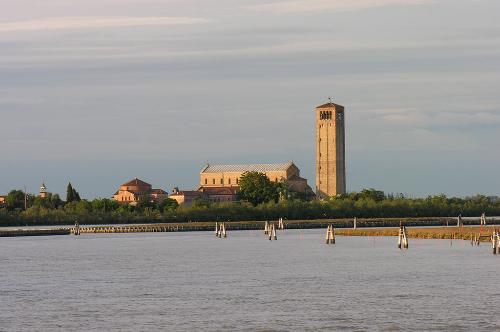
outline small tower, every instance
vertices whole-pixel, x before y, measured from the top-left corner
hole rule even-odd
[[[322,198],[346,193],[345,154],[345,130],[344,107],[334,103],[330,102],[316,107],[315,111],[316,115],[316,190],[318,198]]]
[[[41,185],[39,194],[40,198],[46,198],[47,196],[47,192],[45,184],[42,181],[42,185]]]

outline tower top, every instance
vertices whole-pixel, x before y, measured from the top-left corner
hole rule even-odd
[[[40,193],[46,193],[46,187],[43,181],[42,184],[40,188]]]
[[[333,108],[341,110],[345,109],[344,108],[344,106],[331,102],[331,99],[330,102],[317,106],[316,109],[325,108]]]

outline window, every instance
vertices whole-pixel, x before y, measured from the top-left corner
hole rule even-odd
[[[228,184],[231,184],[231,179],[229,177],[228,182]]]
[[[205,184],[208,184],[208,180],[209,179],[205,178]]]
[[[223,178],[220,179],[220,184],[223,184]]]
[[[214,177],[213,182],[214,185],[216,181]]]
[[[236,182],[236,184],[239,184],[239,179],[237,177]]]

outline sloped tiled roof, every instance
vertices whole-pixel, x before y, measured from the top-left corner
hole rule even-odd
[[[306,181],[308,180],[301,177],[294,174],[286,181]]]
[[[203,193],[205,193],[209,195],[235,195],[237,192],[237,188],[231,187],[203,187],[202,189]]]
[[[166,192],[162,189],[152,189],[151,194],[167,194],[167,192]]]
[[[316,107],[317,108],[337,108],[337,107],[341,109],[345,108],[344,107],[340,105],[333,103],[330,102]]]
[[[208,173],[231,172],[253,172],[251,171],[260,172],[285,171],[291,166],[295,164],[291,161],[283,163],[263,164],[250,164],[228,165],[208,165],[203,169],[201,173]]]
[[[170,196],[201,196],[202,193],[198,191],[188,190],[183,190],[185,191],[180,191],[175,193],[171,193]]]
[[[151,186],[150,184],[143,181],[137,178],[134,179],[126,183],[122,184],[122,186]]]

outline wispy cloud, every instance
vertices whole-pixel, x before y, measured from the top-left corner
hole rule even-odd
[[[276,13],[293,13],[300,12],[323,11],[337,11],[341,12],[361,10],[370,8],[387,6],[392,5],[410,5],[430,3],[437,0],[294,0],[292,1],[285,1],[268,3],[247,7],[248,9]]]
[[[54,30],[84,29],[97,28],[110,28],[121,27],[144,26],[155,26],[176,25],[197,24],[206,23],[210,21],[204,18],[192,17],[134,17],[132,16],[118,17],[85,16],[87,17],[68,17],[50,18],[34,20],[7,22],[0,22],[0,32],[29,31]]]

